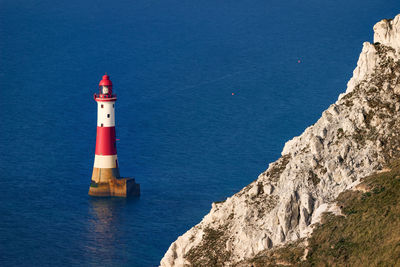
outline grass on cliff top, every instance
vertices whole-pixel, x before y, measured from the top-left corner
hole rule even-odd
[[[308,242],[309,251],[306,260],[300,260],[304,254],[304,248],[299,245],[291,245],[271,251],[262,253],[245,265],[252,266],[279,266],[283,265],[296,266],[400,266],[400,159],[391,164],[391,171],[370,176],[363,179],[361,186],[366,191],[347,191],[340,194],[337,200],[345,216],[336,216],[330,213],[323,216],[322,224],[317,226]]]

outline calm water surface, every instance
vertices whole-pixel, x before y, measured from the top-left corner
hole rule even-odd
[[[399,0],[277,1],[273,0],[237,1],[151,0],[117,1],[72,0],[66,1],[0,0],[0,266],[156,266],[169,246],[176,238],[201,220],[209,210],[213,201],[220,201],[233,194],[255,179],[270,163],[278,158],[285,141],[300,133],[319,118],[321,112],[337,99],[338,94],[343,92],[355,66],[364,41],[372,41],[372,25],[381,19],[394,17],[400,10]],[[96,105],[92,97],[105,70],[109,73],[117,93],[116,116],[119,161],[122,175],[133,175],[141,183],[142,195],[139,199],[94,199],[87,196],[93,164],[96,128]]]

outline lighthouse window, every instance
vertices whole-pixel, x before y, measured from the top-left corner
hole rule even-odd
[[[105,107],[103,106],[105,105],[101,104],[101,108]]]
[[[113,107],[114,109],[114,105],[113,103]]]
[[[101,127],[103,127],[103,123],[101,123]]]
[[[107,118],[110,118],[110,114],[107,114]]]

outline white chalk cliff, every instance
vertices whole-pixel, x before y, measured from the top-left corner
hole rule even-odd
[[[294,138],[286,143],[279,159],[273,163],[253,182],[231,197],[220,203],[213,203],[210,213],[205,216],[202,221],[172,243],[161,262],[161,266],[230,266],[242,260],[254,257],[258,252],[309,236],[322,213],[327,211],[339,212],[333,200],[342,192],[357,185],[360,179],[384,167],[391,159],[400,157],[400,14],[392,20],[382,20],[374,26],[374,44],[365,42],[352,78],[348,83],[346,92],[340,95],[338,101],[323,112],[321,117],[314,125],[307,128],[302,135]]]

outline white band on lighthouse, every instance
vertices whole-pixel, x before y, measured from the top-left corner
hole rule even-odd
[[[95,155],[94,166],[96,168],[116,168],[117,166],[117,155],[105,155],[107,156],[101,155]]]
[[[99,100],[98,103],[98,109],[97,126],[100,127],[115,127],[115,101],[104,101],[104,102]]]

